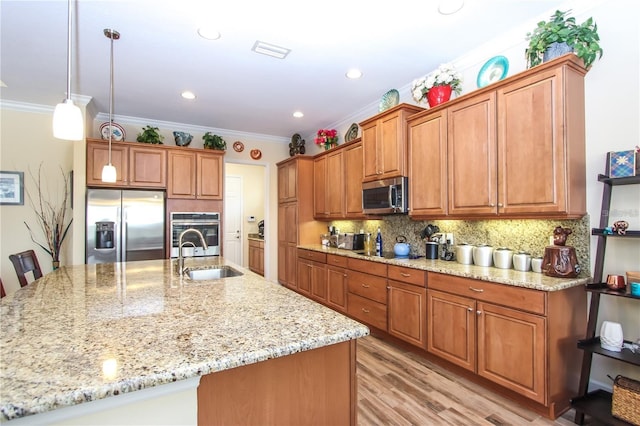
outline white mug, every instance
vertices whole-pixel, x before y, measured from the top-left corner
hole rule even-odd
[[[621,324],[614,322],[607,321],[603,321],[601,328],[600,339],[602,348],[610,351],[621,352],[623,344],[623,333],[622,329]]]

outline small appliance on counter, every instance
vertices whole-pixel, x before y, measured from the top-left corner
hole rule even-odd
[[[571,229],[559,226],[554,229],[554,245],[545,248],[542,266],[542,271],[544,275],[563,278],[573,278],[577,277],[581,269],[577,259],[575,248],[570,246],[565,246],[566,238],[572,233]]]
[[[264,238],[264,220],[260,220],[258,223],[258,233],[259,237]]]

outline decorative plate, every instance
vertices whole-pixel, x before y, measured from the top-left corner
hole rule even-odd
[[[482,67],[478,74],[477,81],[477,87],[481,88],[505,78],[508,72],[509,66],[508,59],[504,56],[496,56],[487,61]]]
[[[358,132],[359,128],[357,124],[356,123],[352,123],[345,135],[345,142],[349,142],[357,138],[358,136]]]
[[[379,105],[379,113],[386,110],[399,104],[399,92],[395,89],[391,89],[383,95]]]
[[[237,152],[242,152],[244,149],[244,145],[242,142],[238,141],[237,141],[233,143],[233,149]]]
[[[251,159],[258,160],[262,157],[262,154],[260,150],[258,149],[252,149],[250,152]]]
[[[126,134],[124,128],[120,125],[112,121],[112,140],[121,141],[125,140]],[[100,127],[100,132],[102,139],[107,140],[109,139],[109,122],[103,122]]]

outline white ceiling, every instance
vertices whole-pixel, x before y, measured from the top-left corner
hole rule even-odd
[[[349,116],[380,99],[390,88],[399,89],[443,63],[451,61],[509,30],[546,17],[564,2],[559,0],[467,0],[464,8],[455,15],[444,16],[437,12],[439,0],[366,1],[362,0],[327,0],[311,2],[302,0],[208,0],[110,0],[77,0],[75,7],[73,47],[72,93],[93,98],[97,111],[109,114],[109,40],[103,34],[103,28],[113,28],[121,33],[121,39],[114,42],[115,70],[115,115],[284,137],[297,133],[307,135]],[[66,96],[67,0],[32,1],[1,0],[1,67],[0,79],[8,86],[1,89],[2,100],[54,106]],[[257,40],[292,49],[290,55],[283,60],[253,53],[251,49]],[[207,41],[197,36],[196,29],[205,23],[219,26],[222,37],[216,41]],[[364,74],[360,80],[348,80],[344,74],[351,67],[360,68]],[[198,96],[193,102],[179,96],[183,90],[191,90]],[[291,117],[294,110],[305,112],[302,120]]]

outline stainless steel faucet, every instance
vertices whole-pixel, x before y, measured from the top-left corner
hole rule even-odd
[[[204,250],[208,250],[208,246],[202,233],[198,230],[193,228],[189,228],[180,233],[178,241],[179,242],[178,265],[178,270],[180,275],[184,274],[185,270],[184,266],[183,247],[186,244],[192,244],[195,248],[195,244],[189,241],[184,242],[182,241],[185,234],[192,232],[196,233],[199,237],[201,241]]]

